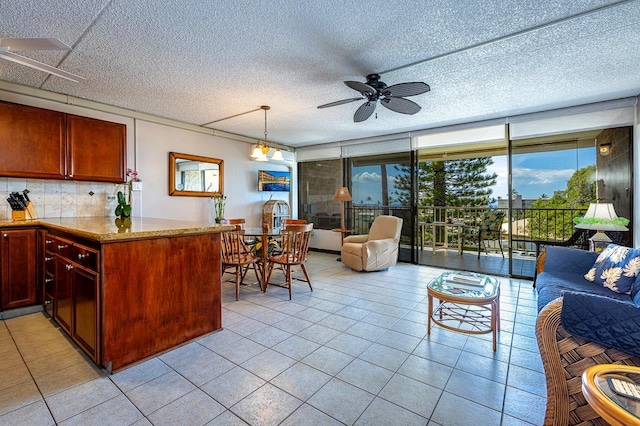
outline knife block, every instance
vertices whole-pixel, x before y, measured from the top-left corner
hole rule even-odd
[[[27,202],[26,209],[24,210],[20,210],[12,211],[12,220],[15,221],[26,220],[37,219],[37,214],[31,202]]]

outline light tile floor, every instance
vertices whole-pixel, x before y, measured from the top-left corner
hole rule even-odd
[[[265,295],[255,286],[241,288],[241,300],[236,302],[234,284],[223,283],[223,330],[217,332],[109,376],[89,361],[42,312],[0,321],[0,425],[144,425],[354,425],[539,425],[543,423],[546,389],[534,334],[535,294],[530,282],[500,277],[502,322],[497,353],[492,351],[491,334],[472,336],[435,327],[427,336],[427,283],[443,271],[430,267],[401,264],[383,272],[355,273],[337,261],[335,255],[311,252],[308,263],[314,289],[312,293],[305,283],[295,283],[291,302],[285,289],[273,287]]]

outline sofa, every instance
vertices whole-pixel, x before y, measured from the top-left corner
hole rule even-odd
[[[534,284],[538,293],[538,315],[536,323],[536,336],[546,377],[547,401],[545,425],[607,425],[586,402],[581,390],[581,375],[587,367],[597,364],[622,364],[640,366],[640,280],[638,272],[640,261],[640,250],[612,244],[600,254],[567,247],[548,246],[539,259],[537,276]]]

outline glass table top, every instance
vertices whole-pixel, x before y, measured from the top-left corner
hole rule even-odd
[[[449,271],[443,273],[429,284],[428,288],[438,293],[465,298],[488,298],[495,297],[499,291],[499,283],[497,279],[483,274],[469,272],[455,271]]]
[[[595,381],[598,387],[607,397],[629,413],[633,415],[640,420],[640,396],[638,393],[637,385],[640,384],[640,374],[625,372],[604,372],[595,375]],[[629,397],[623,393],[629,391],[633,396]],[[624,386],[626,383],[629,387]]]

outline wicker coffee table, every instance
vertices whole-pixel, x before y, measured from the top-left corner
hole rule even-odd
[[[493,350],[496,351],[497,333],[500,329],[499,288],[499,283],[497,279],[482,274],[463,272],[449,272],[443,273],[428,285],[428,335],[431,330],[431,322],[450,330],[470,334],[480,334],[493,333]],[[439,305],[433,310],[433,297],[440,301]]]

